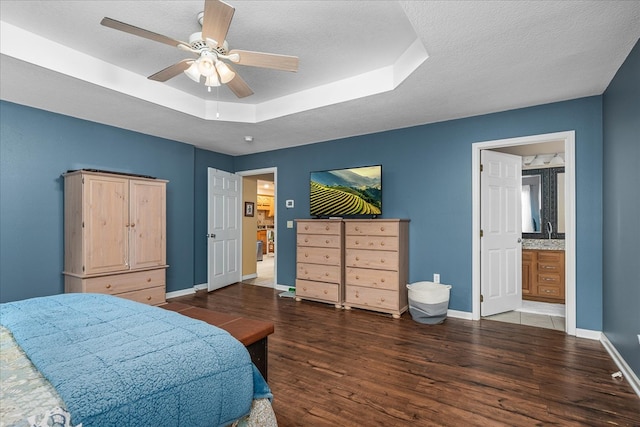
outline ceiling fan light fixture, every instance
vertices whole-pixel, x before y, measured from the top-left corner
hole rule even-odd
[[[224,62],[218,60],[215,64],[216,70],[217,70],[220,77],[220,79],[223,84],[227,84],[229,82],[235,77],[235,73],[232,71],[230,69]]]
[[[212,75],[216,72],[215,64],[216,58],[209,54],[207,54],[204,51],[200,58],[196,61],[198,65],[198,70],[203,76],[208,77]]]
[[[220,86],[220,82],[216,74],[214,73],[213,75],[209,76],[207,76],[205,81],[205,85],[209,87],[218,87]]]
[[[192,80],[198,83],[200,82],[200,78],[201,76],[197,62],[198,61],[193,61],[188,69],[183,72]]]

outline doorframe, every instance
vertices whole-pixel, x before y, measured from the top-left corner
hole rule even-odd
[[[274,219],[274,234],[275,232],[274,244],[275,248],[274,253],[274,282],[272,288],[276,290],[278,281],[277,270],[278,249],[279,247],[278,241],[279,237],[278,226],[278,219],[277,198],[278,198],[277,167],[270,167],[266,168],[239,171],[235,172],[238,176],[245,177],[272,173],[274,181],[274,204],[275,208]],[[239,210],[239,221],[241,229],[241,236],[245,235],[242,227],[242,218],[243,212]],[[243,194],[243,179],[239,179],[241,183],[240,188],[240,194]],[[240,260],[239,261],[241,266],[243,262],[241,250]]]
[[[565,281],[565,330],[568,335],[576,336],[576,213],[575,202],[576,198],[575,189],[575,130],[560,132],[472,143],[472,320],[481,320],[481,306],[480,302],[481,286],[480,262],[480,150],[512,146],[535,144],[560,140],[564,141],[565,159]]]

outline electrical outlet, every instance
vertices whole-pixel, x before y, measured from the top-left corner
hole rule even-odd
[[[640,334],[638,334],[638,339],[640,345]]]
[[[434,273],[433,278],[434,283],[440,283],[440,274],[436,273]]]
[[[287,228],[293,228],[293,221],[287,221]]]

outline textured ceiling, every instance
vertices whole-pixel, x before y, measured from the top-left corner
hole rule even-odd
[[[189,34],[199,30],[196,14],[203,9],[203,1],[0,1],[0,97],[5,100],[178,141],[230,155],[252,153],[599,94],[604,91],[640,35],[640,1],[433,1],[229,1],[236,9],[227,40],[232,48],[299,56],[300,70],[294,73],[240,66],[235,67],[256,93],[239,101],[225,86],[210,93],[181,74],[165,84],[147,80],[148,76],[186,57],[184,53],[172,47],[100,26],[99,21],[106,16],[181,40],[188,40]],[[253,142],[244,142],[246,134],[254,137]]]

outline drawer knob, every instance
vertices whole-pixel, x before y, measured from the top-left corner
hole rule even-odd
[[[308,253],[305,253],[304,256],[307,257],[309,256]]]
[[[147,301],[149,301],[153,298],[151,296],[147,296],[146,300],[147,298]]]
[[[384,283],[385,281],[385,279],[383,278],[381,278],[381,282]]]
[[[359,298],[359,293],[360,292],[356,291],[355,296],[357,298]]]
[[[330,228],[327,224],[325,228],[327,230],[327,232]]]
[[[359,276],[357,274],[355,277],[356,280],[359,280]]]
[[[386,244],[384,242],[380,242],[380,246],[384,246]]]
[[[359,261],[359,257],[357,255],[355,258],[356,261]]]
[[[309,242],[308,238],[305,238],[304,242],[307,243]]]
[[[381,302],[385,302],[385,298],[381,298],[380,300]]]
[[[328,277],[329,275],[328,271],[327,273],[326,271],[325,276]]]
[[[384,231],[386,229],[384,227],[380,227],[380,231]]]
[[[307,226],[305,226],[304,229],[307,230],[310,228]]]
[[[325,258],[328,259],[329,259],[330,256],[329,255],[325,255]]]
[[[327,244],[331,243],[329,242],[331,241],[327,239],[325,242]]]
[[[106,287],[106,289],[109,289],[113,286],[111,284],[107,284]]]
[[[307,291],[307,288],[305,287],[302,288],[304,289],[302,290]]]
[[[355,231],[359,231],[359,227],[357,225],[355,228]]]
[[[148,283],[151,282],[152,279],[150,278],[151,277],[147,278],[147,281]]]
[[[383,263],[386,261],[383,259],[381,259],[380,262]]]
[[[355,242],[355,245],[359,245],[359,241],[357,239]]]
[[[328,291],[325,289],[323,292],[325,295],[328,294]]]

